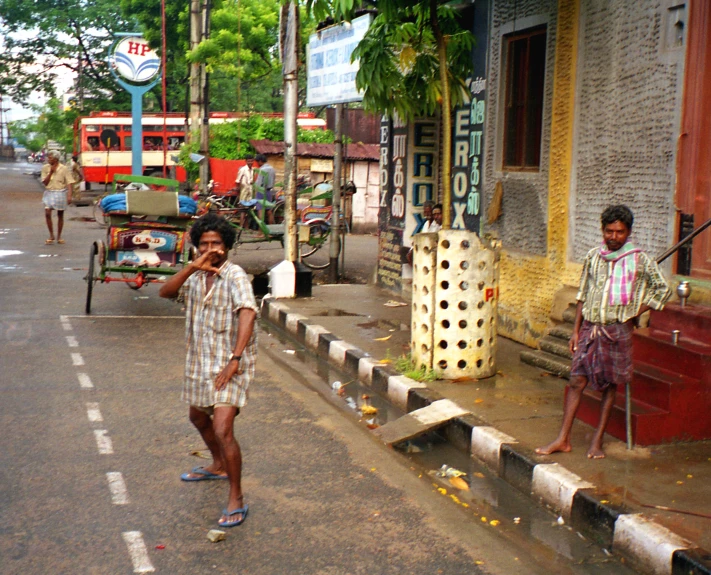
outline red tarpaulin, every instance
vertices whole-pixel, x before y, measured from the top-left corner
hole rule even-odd
[[[239,168],[247,164],[244,159],[238,160],[229,160],[210,158],[210,167],[211,177],[216,185],[212,190],[216,193],[225,193],[229,190],[235,187],[235,181]]]

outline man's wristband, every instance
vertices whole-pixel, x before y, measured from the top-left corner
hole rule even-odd
[[[240,355],[232,355],[230,359],[230,361],[236,361],[239,363],[241,360],[242,356]]]

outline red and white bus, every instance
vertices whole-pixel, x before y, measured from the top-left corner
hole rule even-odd
[[[101,111],[92,112],[90,116],[77,118],[74,127],[74,138],[73,153],[78,156],[87,183],[102,184],[113,181],[114,174],[132,174],[132,118],[129,112]],[[170,168],[176,164],[174,159],[185,140],[185,115],[178,113],[166,113],[164,133],[164,118],[162,113],[144,113],[142,119],[143,134],[142,155],[143,175],[163,177],[164,149],[166,166]],[[311,113],[300,113],[296,121],[303,129],[325,129],[326,123]],[[221,112],[212,112],[210,116],[210,123],[220,123],[248,117],[247,113]],[[109,129],[115,131],[118,140],[108,149],[101,141],[100,136],[103,131]],[[186,179],[185,169],[177,165],[175,177],[182,182]],[[281,113],[263,113],[264,118],[276,118],[283,117]]]

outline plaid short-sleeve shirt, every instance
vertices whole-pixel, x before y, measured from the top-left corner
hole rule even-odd
[[[614,323],[623,323],[638,315],[642,305],[646,305],[655,310],[661,310],[672,293],[656,262],[643,252],[638,253],[637,271],[632,288],[632,297],[628,305],[613,305],[609,303],[610,280],[613,264],[601,258],[599,248],[594,248],[588,252],[583,265],[579,289],[576,299],[583,302],[582,314],[584,319],[592,323],[606,325]]]
[[[225,403],[241,407],[245,405],[249,385],[254,378],[257,352],[257,336],[255,330],[243,352],[240,366],[243,371],[242,375],[235,375],[221,391],[215,391],[214,382],[216,377],[229,361],[233,352],[238,330],[238,313],[240,309],[247,308],[259,312],[251,285],[246,274],[242,268],[230,262],[226,262],[215,276],[212,287],[208,292],[206,283],[207,273],[200,271],[190,276],[181,289],[181,296],[186,306],[186,345],[187,351],[182,399],[192,405],[202,407],[209,407],[219,403]]]

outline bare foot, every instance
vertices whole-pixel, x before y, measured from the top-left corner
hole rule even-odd
[[[544,447],[540,447],[535,449],[535,453],[542,455],[549,455],[556,452],[569,452],[573,449],[568,441],[560,440],[556,440],[548,445]]]
[[[591,459],[601,459],[606,457],[606,456],[601,446],[591,446],[587,453],[587,457]]]

